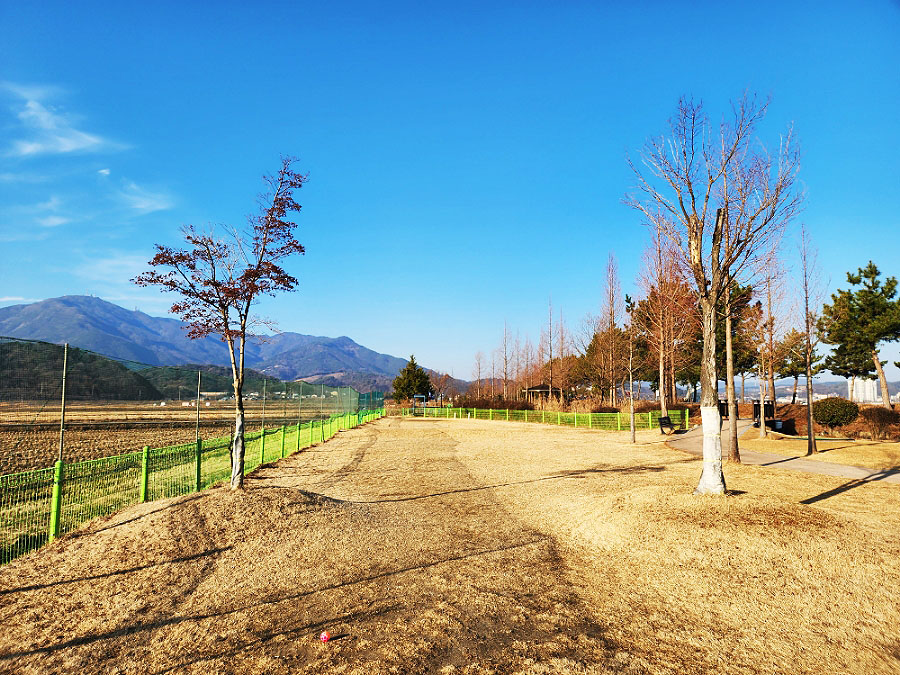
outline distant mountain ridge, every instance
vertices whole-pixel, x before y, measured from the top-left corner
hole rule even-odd
[[[60,344],[64,342],[110,356],[155,365],[173,365],[194,364],[229,365],[229,358],[225,344],[213,337],[192,340],[186,337],[182,322],[172,318],[153,317],[139,311],[132,311],[93,296],[63,296],[34,303],[0,308],[0,335],[25,339],[33,339]],[[387,377],[394,378],[408,362],[404,359],[373,351],[344,336],[333,338],[284,332],[247,344],[246,365],[269,375],[287,380],[327,377],[332,381],[339,381],[344,373],[358,384],[370,377],[372,382],[384,383]]]

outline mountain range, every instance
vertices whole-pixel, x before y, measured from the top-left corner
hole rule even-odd
[[[69,344],[109,356],[158,366],[192,364],[229,365],[226,344],[214,337],[189,340],[182,321],[170,318],[153,317],[139,311],[132,311],[93,296],[63,296],[29,304],[0,308],[0,336]],[[390,390],[392,380],[407,363],[405,359],[377,352],[362,346],[345,336],[333,338],[283,332],[248,343],[245,360],[247,366],[283,380],[303,380],[353,386],[361,391]]]

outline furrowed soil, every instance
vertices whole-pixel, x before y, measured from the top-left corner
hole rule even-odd
[[[900,489],[875,482],[850,485],[841,479],[754,467],[726,466],[731,497],[693,497],[701,462],[661,444],[657,432],[643,432],[636,447],[623,434],[501,422],[388,418],[338,435],[335,439],[256,471],[237,495],[223,488],[123,509],[0,569],[0,672],[19,673],[767,673],[900,673]],[[324,644],[316,638],[325,629],[334,637]]]

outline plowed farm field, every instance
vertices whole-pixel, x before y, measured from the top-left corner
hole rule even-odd
[[[133,507],[98,520],[0,569],[0,673],[347,673],[762,673],[900,673],[900,489],[870,482],[848,490],[841,479],[756,467],[726,466],[729,497],[693,497],[701,462],[666,446],[655,431],[641,433],[635,446],[621,433],[488,421],[385,418],[255,471],[241,493],[221,488]],[[324,644],[317,637],[325,629],[333,638]]]

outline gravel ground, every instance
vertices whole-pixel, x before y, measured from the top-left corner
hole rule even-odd
[[[700,462],[664,446],[655,432],[642,432],[637,448],[624,443],[628,435],[513,423],[388,418],[338,435],[334,440],[256,471],[238,495],[223,488],[123,509],[0,569],[0,673],[647,673],[900,672],[900,613],[895,602],[900,572],[898,487],[873,485],[841,492],[841,480],[823,476],[792,477],[753,467],[729,467],[730,499],[690,497]],[[335,637],[325,645],[316,638],[326,628]],[[799,503],[818,494],[816,507]]]

